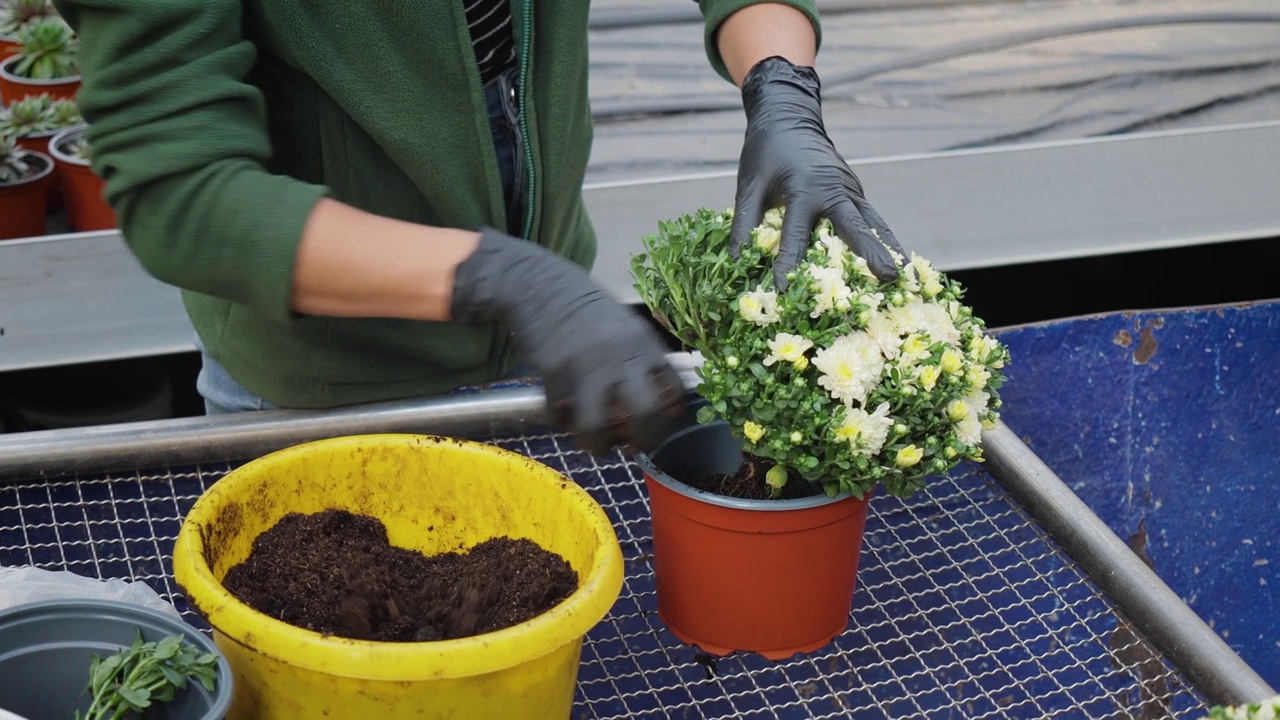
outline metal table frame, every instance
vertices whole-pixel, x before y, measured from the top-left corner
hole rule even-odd
[[[282,410],[14,434],[0,437],[0,480],[105,471],[110,469],[188,464],[254,456],[306,441],[349,434],[396,432],[432,433],[463,437],[487,437],[545,427],[544,396],[541,387],[518,384],[421,400],[392,402],[326,411]],[[1259,701],[1277,694],[1147,566],[1009,429],[1002,424],[983,434],[988,472],[1034,517],[1146,637],[1212,701],[1225,704]],[[680,368],[687,388],[694,388],[696,356],[675,353],[671,359]]]

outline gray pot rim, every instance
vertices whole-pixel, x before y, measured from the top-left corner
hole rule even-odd
[[[782,500],[761,500],[732,498],[701,490],[677,480],[658,468],[649,455],[643,452],[636,452],[634,458],[638,465],[654,480],[665,487],[690,499],[707,504],[738,510],[762,512],[779,512],[803,510],[829,505],[848,500],[854,497],[850,491],[842,491],[833,497],[822,493],[807,497]],[[728,424],[721,420],[710,423],[693,425],[682,429],[670,435],[664,442],[665,444],[691,433],[698,432],[705,428]]]
[[[53,79],[33,79],[21,77],[9,71],[9,67],[15,64],[22,56],[18,54],[0,62],[0,77],[16,84],[44,87],[49,87],[69,84],[83,80],[81,74]]]
[[[69,598],[65,599],[50,599],[24,603],[0,611],[0,623],[25,615],[44,616],[45,611],[59,609],[84,610],[104,610],[127,615],[133,614],[148,618],[171,629],[173,634],[179,634],[195,644],[204,652],[216,655],[218,659],[218,685],[214,697],[215,703],[206,717],[225,717],[229,711],[234,692],[224,692],[223,689],[229,686],[234,690],[234,675],[227,658],[211,639],[189,623],[148,607],[124,601],[93,598]]]
[[[55,166],[53,159],[48,155],[41,153],[28,150],[22,150],[22,155],[36,158],[44,165],[44,169],[35,175],[15,182],[5,183],[0,183],[0,189],[17,187],[39,181],[53,173]]]
[[[49,142],[49,152],[57,162],[84,167],[91,167],[91,162],[73,157],[64,152],[59,145],[68,138],[78,135],[82,135],[87,131],[88,125],[83,123],[61,129],[51,134]]]

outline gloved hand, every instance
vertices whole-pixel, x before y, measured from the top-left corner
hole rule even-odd
[[[751,242],[751,231],[760,224],[767,209],[781,205],[785,207],[779,250],[775,263],[775,285],[781,290],[787,288],[786,276],[805,255],[814,226],[823,216],[831,221],[836,232],[855,253],[866,260],[872,272],[883,281],[897,277],[898,269],[886,246],[901,254],[902,248],[883,220],[866,199],[861,184],[826,134],[821,114],[820,81],[814,69],[795,65],[776,55],[754,65],[743,81],[742,94],[748,124],[740,160],[735,213],[731,230],[730,254],[736,259],[741,248]]]
[[[600,455],[616,445],[629,445],[642,451],[652,451],[664,437],[679,414],[685,393],[679,377],[666,361],[666,348],[656,331],[637,315],[606,294],[590,280],[588,273],[580,266],[537,245],[485,227],[477,249],[457,267],[451,304],[452,319],[462,322],[505,322],[512,330],[518,347],[543,379],[550,413],[557,424],[575,434],[580,447]]]

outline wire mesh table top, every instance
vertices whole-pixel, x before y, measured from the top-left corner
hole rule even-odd
[[[495,438],[491,443],[527,455],[571,476],[592,494],[613,520],[625,559],[626,581],[612,612],[585,638],[573,720],[639,718],[1127,718],[1204,717],[1206,699],[1131,630],[1105,597],[980,467],[963,466],[908,501],[878,495],[871,501],[849,629],[824,649],[776,663],[748,653],[713,659],[671,636],[657,615],[648,503],[639,467],[621,454],[598,458],[582,452],[560,435],[526,435]],[[240,462],[211,466],[151,469],[0,485],[0,565],[67,570],[91,577],[146,581],[198,627],[207,627],[187,606],[172,578],[171,550],[183,517],[204,490]]]

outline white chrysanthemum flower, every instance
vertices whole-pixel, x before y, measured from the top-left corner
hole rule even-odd
[[[919,283],[914,265],[908,263],[901,268],[899,272],[899,284],[906,291],[914,293],[920,292],[921,287]]]
[[[954,345],[960,341],[960,333],[947,312],[939,305],[923,301],[917,297],[913,297],[899,307],[890,308],[888,313],[891,320],[903,335],[916,332],[927,334],[932,340]]]
[[[815,307],[809,316],[816,318],[827,312],[833,311],[844,312],[849,310],[853,292],[844,282],[843,274],[839,269],[809,265],[807,271],[813,281],[812,286],[815,293]]]
[[[757,228],[753,231],[755,236],[755,244],[763,252],[772,256],[776,256],[780,247],[781,233],[779,229],[766,225]]]
[[[884,365],[884,358],[877,343],[866,332],[857,331],[837,338],[830,347],[818,350],[812,363],[822,374],[817,383],[834,398],[850,406],[855,402],[861,403],[865,401],[868,392],[878,385]]]
[[[940,273],[924,258],[912,251],[909,267],[914,271],[913,275],[918,281],[921,289],[926,297],[933,297],[943,292],[943,287],[940,282]]]
[[[961,420],[956,423],[956,433],[961,442],[967,445],[976,445],[981,441],[982,423],[976,415],[969,413]]]
[[[783,211],[777,207],[769,210],[764,214],[763,223],[766,226],[776,230],[781,230],[783,221]]]
[[[852,260],[852,265],[856,273],[870,280],[878,282],[879,280],[870,269],[866,259],[856,254],[851,254]]]
[[[970,341],[969,346],[969,355],[974,361],[983,362],[994,352],[999,349],[999,344],[995,339],[988,336],[979,334],[974,336]],[[1003,368],[1003,359],[994,362],[992,366],[996,368]]]
[[[860,408],[845,407],[841,423],[835,430],[836,438],[841,441],[848,442],[854,451],[865,456],[869,456],[879,452],[888,438],[889,431],[894,423],[893,418],[889,417],[889,403],[883,402],[871,414]]]
[[[760,326],[766,326],[779,321],[780,317],[778,306],[777,293],[770,291],[757,290],[745,293],[739,298],[739,311],[741,316],[748,321]]]
[[[902,342],[901,337],[896,325],[883,313],[873,311],[865,321],[866,331],[871,338],[876,342],[885,358],[889,360],[893,360],[898,358]]]
[[[912,333],[901,343],[900,348],[899,364],[903,367],[910,367],[929,357],[931,344],[925,336],[917,333]]]
[[[917,380],[922,388],[926,391],[932,391],[936,385],[937,381],[941,374],[941,368],[936,365],[919,365],[916,374]]]
[[[826,267],[837,270],[843,274],[846,268],[846,247],[841,239],[837,236],[824,233],[819,233],[817,242],[827,257]]]
[[[943,371],[949,374],[960,374],[964,368],[964,359],[960,352],[950,346],[944,350],[940,359],[940,366]]]
[[[813,342],[804,336],[787,333],[779,333],[773,338],[766,342],[771,352],[762,363],[767,367],[779,362],[795,363],[805,357],[805,353],[813,347]]]
[[[989,394],[980,390],[974,390],[964,398],[953,402],[948,408],[948,415],[956,424],[957,437],[963,442],[969,445],[976,445],[980,440],[983,427],[982,418],[986,413],[989,400]]]
[[[963,400],[973,411],[975,415],[981,416],[987,412],[990,399],[990,394],[984,390],[980,389],[972,389],[968,395]]]
[[[979,390],[984,389],[991,376],[990,371],[979,365],[971,365],[966,372],[966,380],[974,389]]]

